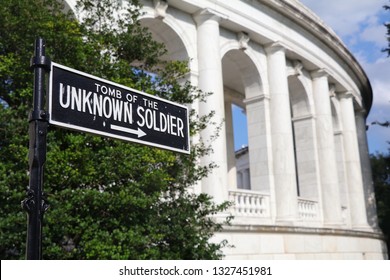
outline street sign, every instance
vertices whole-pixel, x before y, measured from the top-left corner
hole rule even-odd
[[[66,128],[124,140],[188,154],[190,153],[189,134],[189,115],[187,107],[104,79],[52,62],[50,74],[48,102],[49,123],[55,125]]]

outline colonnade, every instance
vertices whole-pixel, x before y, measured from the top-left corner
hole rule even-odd
[[[255,96],[244,99],[248,121],[248,136],[251,184],[252,190],[268,192],[271,198],[271,202],[274,213],[273,217],[276,224],[292,224],[298,220],[297,192],[296,165],[294,150],[294,139],[291,122],[291,103],[288,82],[286,48],[280,41],[263,46],[267,59],[268,91],[260,92]],[[231,111],[225,100],[220,45],[220,34],[219,23],[224,16],[205,8],[193,16],[197,26],[198,85],[201,90],[213,93],[206,102],[199,105],[200,115],[215,111],[214,121],[222,124],[219,137],[211,142],[213,153],[201,159],[204,166],[214,161],[217,166],[209,176],[202,181],[202,190],[214,197],[217,203],[228,199],[228,193],[235,185],[234,175],[228,173],[233,167],[231,154],[232,142]],[[341,227],[343,222],[336,155],[332,109],[327,69],[310,70],[314,104],[314,114],[316,150],[318,161],[317,173],[319,186],[311,186],[320,190],[317,198],[324,227]],[[366,198],[364,192],[364,177],[369,177],[368,171],[362,176],[362,160],[365,167],[369,164],[366,153],[360,152],[358,140],[365,143],[365,131],[356,129],[354,103],[354,95],[350,92],[336,93],[341,110],[341,128],[344,152],[343,156],[347,182],[348,206],[352,228],[369,229],[366,210]],[[205,130],[201,134],[201,138],[207,142],[212,138],[213,131]],[[267,150],[266,159],[259,160],[261,151]],[[271,136],[264,148],[264,135]],[[358,125],[362,126],[364,118],[360,117]],[[269,122],[264,125],[267,120],[263,113],[268,113]]]

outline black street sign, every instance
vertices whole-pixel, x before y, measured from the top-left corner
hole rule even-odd
[[[190,150],[189,137],[189,120],[188,107],[171,102],[125,86],[51,62],[48,102],[49,123],[55,125],[66,128],[129,141],[183,153],[189,154]]]

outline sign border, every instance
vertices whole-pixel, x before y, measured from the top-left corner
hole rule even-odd
[[[189,109],[187,106],[170,101],[157,96],[152,95],[105,79],[96,76],[53,62],[51,62],[50,70],[49,83],[49,89],[47,97],[47,103],[49,118],[49,123],[57,126],[73,130],[90,133],[96,135],[108,137],[136,143],[163,149],[177,152],[186,154],[190,154],[190,138],[189,115]],[[187,111],[187,115],[186,122],[188,128],[187,131],[187,142],[188,150],[176,148],[156,143],[146,141],[135,138],[131,138],[115,134],[105,132],[98,130],[93,129],[71,124],[69,124],[57,121],[51,119],[52,113],[52,105],[53,69],[54,67],[60,68],[67,71],[93,79],[121,88],[127,91],[131,91],[141,95],[144,95],[152,99],[156,99],[163,102],[169,103],[175,106],[181,107]]]

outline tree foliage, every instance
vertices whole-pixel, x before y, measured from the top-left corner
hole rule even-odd
[[[386,36],[387,36],[388,47],[384,48],[383,51],[387,53],[389,57],[390,55],[390,22],[388,22],[384,24],[387,30]],[[390,7],[389,5],[385,5],[383,6],[385,10],[390,11]]]
[[[378,153],[374,155],[371,155],[371,162],[375,192],[379,225],[386,238],[387,247],[390,251],[390,147],[387,154],[382,153]],[[387,36],[388,47],[382,50],[383,52],[387,52],[390,57],[390,23],[384,23],[387,30],[386,36]],[[374,125],[378,125],[386,128],[390,128],[390,122],[387,120],[383,121],[375,121],[370,124]],[[384,5],[383,8],[388,11],[390,11],[390,5]]]
[[[226,210],[228,203],[217,205],[206,194],[193,194],[187,190],[207,174],[214,166],[198,166],[199,158],[212,151],[202,143],[192,144],[191,155],[178,155],[171,152],[105,138],[49,127],[44,189],[47,194],[50,207],[44,218],[43,241],[43,258],[48,259],[215,259],[221,257],[221,249],[226,243],[211,243],[209,238],[224,225],[213,220],[212,215]],[[184,104],[190,104],[197,100],[203,101],[207,94],[203,93],[188,82],[179,82],[188,70],[185,62],[164,62],[159,59],[165,51],[164,46],[152,40],[151,34],[137,21],[140,14],[138,1],[133,0],[125,10],[119,7],[121,1],[104,0],[100,1],[84,0],[78,2],[78,16],[68,13],[60,0],[3,0],[0,6],[0,226],[0,259],[23,259],[25,254],[26,216],[20,206],[28,186],[28,114],[31,109],[33,77],[29,65],[35,39],[38,35],[46,40],[46,53],[55,62]],[[212,126],[212,113],[200,118],[191,110],[190,128],[192,136],[208,126]]]
[[[378,218],[379,222],[379,226],[382,230],[386,238],[387,242],[387,247],[390,248],[390,148],[388,154],[378,153],[371,156],[371,162],[373,173],[373,177],[376,197]]]

